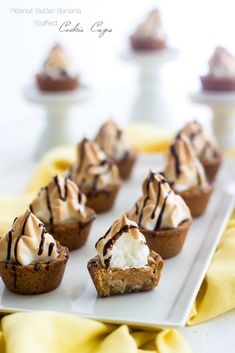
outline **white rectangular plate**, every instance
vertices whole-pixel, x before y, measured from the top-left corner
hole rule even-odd
[[[98,216],[93,226],[88,242],[82,249],[72,252],[69,259],[62,284],[58,289],[46,294],[31,296],[16,295],[8,291],[0,279],[0,311],[17,311],[40,310],[60,311],[68,313],[76,313],[82,316],[105,321],[153,327],[160,326],[183,326],[186,322],[196,295],[217,245],[233,209],[233,195],[222,190],[223,181],[227,183],[225,169],[220,176],[220,181],[214,191],[205,214],[194,221],[187,238],[182,252],[174,258],[165,261],[165,267],[158,287],[152,291],[141,293],[116,296],[108,298],[98,298],[86,267],[87,261],[96,254],[94,245],[98,238],[104,234],[113,221],[121,216],[123,212],[129,210],[141,192],[141,185],[150,167],[154,171],[162,171],[163,162],[162,157],[154,156],[144,156],[140,158],[135,169],[132,179],[123,185],[114,208],[111,212]],[[7,179],[14,181],[8,174]],[[14,172],[15,181],[18,177]]]

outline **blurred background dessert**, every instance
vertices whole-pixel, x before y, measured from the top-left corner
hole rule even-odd
[[[202,90],[215,91],[235,91],[235,58],[226,48],[220,47],[216,47],[214,52],[209,61],[208,66],[209,70],[207,74],[201,77]]]
[[[78,75],[71,72],[69,60],[65,52],[59,44],[55,44],[49,52],[44,63],[42,67],[41,72],[36,75],[36,79],[38,87],[42,91],[50,91],[54,92],[61,91],[68,91],[73,90],[79,86],[80,82]]]
[[[141,51],[158,50],[165,48],[167,46],[166,41],[166,35],[162,23],[161,15],[158,9],[153,9],[147,16],[145,20],[140,24],[137,27],[133,34],[131,35],[130,39],[133,50]]]

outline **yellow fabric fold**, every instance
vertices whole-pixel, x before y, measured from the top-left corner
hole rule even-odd
[[[234,213],[219,244],[214,255],[206,275],[196,298],[190,317],[188,321],[188,325],[194,325],[203,322],[220,315],[235,308],[235,230],[235,215]]]
[[[182,337],[174,330],[160,330],[146,331],[142,330],[137,332],[125,325],[118,326],[81,318],[72,315],[46,312],[38,312],[36,313],[18,313],[7,316],[2,319],[2,330],[6,346],[1,347],[1,353],[81,353],[146,353],[150,352],[161,353],[192,353],[191,349]],[[150,341],[153,349],[149,350],[145,346]]]
[[[67,169],[68,169],[71,164],[75,160],[76,156],[76,146],[69,146],[60,146],[52,149],[42,158],[35,171],[30,179],[26,192],[34,194],[38,192],[40,188],[45,186],[48,184],[52,177],[58,174],[62,174]]]
[[[143,153],[165,153],[173,139],[173,134],[169,132],[164,129],[158,127],[153,123],[139,122],[130,124],[126,129],[127,134],[129,139],[134,147],[139,151]]]

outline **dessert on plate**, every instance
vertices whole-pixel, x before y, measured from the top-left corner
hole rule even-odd
[[[149,51],[158,50],[166,48],[166,37],[165,32],[162,25],[161,15],[158,9],[153,9],[147,16],[145,20],[140,24],[138,26],[135,31],[130,38],[131,45],[133,50],[140,51]]]
[[[178,134],[172,145],[170,146],[167,158],[167,163],[164,172],[164,174],[171,184],[174,191],[182,197],[191,211],[191,215],[194,217],[200,216],[205,211],[213,189],[207,180],[204,169],[202,165],[197,157],[189,139],[184,134]]]
[[[209,182],[213,182],[215,179],[222,162],[222,153],[220,148],[214,136],[208,134],[202,126],[201,124],[195,121],[188,123],[181,129],[179,133],[187,136],[190,140],[196,154],[198,158],[203,166],[205,170],[206,175]]]
[[[43,223],[30,211],[26,211],[24,214],[14,220],[12,228],[6,235],[0,238],[0,274],[4,283],[9,290],[21,294],[38,294],[48,292],[56,288],[60,285],[68,258],[68,249],[56,242],[54,238],[47,232]]]
[[[47,230],[60,244],[65,246],[72,250],[82,247],[86,242],[93,222],[95,218],[95,212],[90,208],[86,206],[86,196],[81,192],[76,184],[70,179],[59,176],[55,176],[47,186],[41,189],[37,196],[30,205],[30,210],[44,223]]]
[[[136,223],[129,220],[125,214],[121,218],[115,221],[103,237],[100,238],[96,244],[98,255],[88,261],[88,270],[99,296],[104,297],[119,294],[134,292],[146,291],[155,288],[158,284],[163,266],[163,261],[161,257],[153,251],[150,252],[144,236],[140,231]]]
[[[41,72],[36,75],[36,81],[38,86],[41,91],[55,92],[60,91],[70,91],[76,89],[80,84],[78,75],[73,73],[70,67],[70,63],[62,47],[57,44],[50,50],[46,59],[43,65]]]
[[[217,47],[214,52],[208,63],[209,69],[208,73],[205,75],[200,77],[203,90],[208,91],[222,91],[227,92],[235,90],[235,57],[226,49],[222,47]]]
[[[184,244],[187,234],[192,222],[190,211],[182,197],[176,194],[170,186],[168,180],[163,175],[154,173],[150,171],[148,177],[144,180],[142,188],[143,192],[142,196],[137,201],[134,206],[128,214],[128,218],[137,223],[141,232],[145,236],[147,244],[151,250],[157,251],[163,259],[172,257],[178,254],[181,250]]]
[[[119,128],[113,120],[109,120],[101,126],[95,139],[95,141],[99,146],[114,162],[118,166],[121,179],[128,179],[131,173],[137,157],[137,152],[130,144],[126,135],[124,131]]]
[[[95,142],[84,138],[79,145],[78,143],[77,152],[77,160],[71,167],[69,171],[69,176],[79,187],[82,192],[84,192],[87,197],[87,206],[95,210],[97,213],[107,211],[112,208],[121,184],[118,168],[114,163],[99,147]]]

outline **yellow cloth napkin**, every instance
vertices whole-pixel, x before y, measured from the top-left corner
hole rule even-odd
[[[105,353],[191,353],[191,349],[177,331],[168,329],[147,331],[128,328],[126,325],[116,326],[65,314],[44,312],[38,312],[36,313],[18,313],[7,316],[2,319],[2,334],[0,331],[0,352],[5,353]]]
[[[189,325],[197,324],[208,320],[222,314],[235,308],[235,213],[234,213],[218,246],[198,294],[188,322]]]
[[[137,122],[129,125],[126,129],[127,134],[129,139],[134,147],[139,151],[143,153],[165,153],[173,139],[173,134],[165,130],[158,127],[152,123],[141,122]]]

